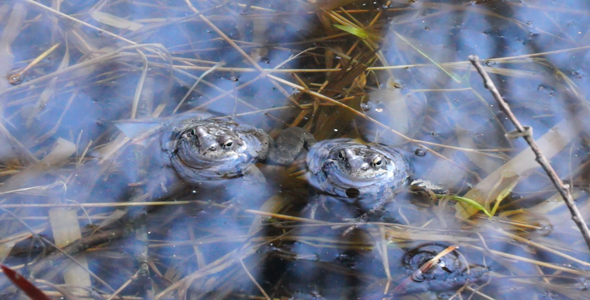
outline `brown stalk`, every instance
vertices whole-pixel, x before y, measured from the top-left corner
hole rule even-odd
[[[8,79],[11,84],[15,85],[21,82],[25,73],[26,72],[37,64],[54,51],[60,44],[61,43],[57,43],[47,50],[40,55],[32,61],[22,70],[9,76]]]
[[[340,106],[350,111],[355,114],[372,122],[380,127],[384,128],[401,137],[409,142],[418,142],[426,145],[439,146],[437,147],[452,149],[460,151],[478,153],[488,155],[488,154],[484,152],[497,152],[497,149],[475,149],[459,147],[442,144],[421,140],[412,139],[405,135],[395,130],[373,118],[367,116],[363,113],[343,103],[325,95],[305,88],[299,85],[275,76],[268,73],[267,77],[308,94],[314,97],[325,100],[335,105]]]
[[[488,89],[502,110],[515,127],[518,134],[524,138],[529,145],[531,149],[535,154],[536,160],[541,166],[547,174],[564,200],[571,214],[573,220],[578,227],[589,249],[590,249],[590,232],[568,189],[557,175],[547,159],[543,154],[538,146],[532,136],[532,129],[529,127],[524,127],[512,112],[509,106],[503,99],[490,77],[479,62],[479,57],[475,55],[470,55],[469,59],[476,69],[484,81],[484,87]]]

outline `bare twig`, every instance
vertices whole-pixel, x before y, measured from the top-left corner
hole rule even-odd
[[[556,173],[545,156],[543,154],[538,146],[532,136],[532,131],[530,127],[524,127],[515,116],[508,105],[503,99],[493,82],[480,63],[478,56],[470,55],[469,59],[481,76],[484,81],[484,87],[489,90],[503,111],[514,125],[516,127],[517,135],[522,136],[529,145],[531,149],[535,154],[537,161],[548,175],[565,202],[572,216],[572,219],[576,224],[580,230],[584,238],[589,249],[590,249],[590,232],[568,189],[561,180]]]

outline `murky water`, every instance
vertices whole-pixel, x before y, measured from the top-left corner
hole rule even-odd
[[[488,92],[466,57],[477,54],[520,122],[533,128],[533,135],[561,179],[567,183],[585,220],[590,222],[588,198],[588,87],[589,4],[584,1],[448,1],[236,1],[0,1],[0,99],[2,106],[0,157],[0,263],[11,267],[52,297],[112,299],[409,299],[462,298],[485,299],[590,299],[587,289],[590,257],[586,244],[554,186],[537,163],[524,140],[506,138],[514,128]],[[407,156],[413,178],[428,180],[481,204],[493,218],[460,200],[401,190],[369,219],[357,219],[368,210],[361,205],[319,193],[306,182],[304,153],[289,167],[257,163],[264,180],[253,180],[248,176],[195,185],[179,181],[160,160],[168,158],[154,137],[162,124],[194,112],[205,112],[262,129],[275,138],[285,127],[303,127],[319,141],[344,137],[396,147]],[[0,276],[0,299],[24,297],[5,277]],[[69,258],[53,246],[64,247],[82,237],[76,248],[65,248]]]

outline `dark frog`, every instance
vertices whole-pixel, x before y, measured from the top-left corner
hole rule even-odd
[[[424,180],[416,180],[412,179],[409,165],[401,150],[381,144],[362,144],[352,139],[343,138],[318,142],[310,150],[307,156],[308,180],[311,186],[321,193],[345,202],[359,206],[361,214],[375,211],[394,198],[396,194],[405,187],[411,186],[416,188],[433,190],[437,193],[446,193],[445,189]]]
[[[323,192],[341,197],[351,201],[361,199],[387,197],[393,196],[394,192],[407,181],[409,174],[409,167],[407,162],[398,150],[379,144],[367,145],[361,144],[351,139],[335,139],[320,142],[310,149],[307,158],[307,162],[309,173],[309,183],[315,188]]]
[[[259,183],[265,179],[255,165],[258,161],[273,164],[285,164],[294,160],[304,148],[308,148],[314,141],[312,135],[301,128],[296,127],[284,129],[275,141],[263,130],[228,119],[211,118],[211,115],[203,113],[188,113],[153,121],[126,121],[117,125],[120,129],[135,140],[143,140],[147,151],[146,157],[149,161],[148,173],[152,174],[148,180],[148,191],[157,197],[167,195],[185,185],[216,186],[226,183],[228,179],[242,178],[244,180]],[[147,129],[137,130],[145,124],[149,124]],[[153,144],[159,143],[159,147]]]
[[[438,292],[456,289],[470,282],[473,283],[483,281],[489,272],[488,268],[478,265],[467,265],[466,257],[461,257],[459,253],[455,250],[450,251],[444,255],[440,256],[446,252],[447,247],[436,243],[428,243],[409,250],[405,254],[402,259],[402,264],[405,268],[406,274],[405,280],[401,281],[393,291],[394,294],[408,294],[431,291]]]
[[[231,120],[191,118],[174,122],[161,138],[162,149],[171,166],[179,177],[187,182],[212,181],[240,177],[252,172],[255,162],[265,160],[272,140],[266,133],[259,129],[246,125],[241,125]]]

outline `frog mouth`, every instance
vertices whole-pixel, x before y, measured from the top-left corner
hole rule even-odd
[[[338,167],[335,161],[330,161],[330,163],[326,165],[325,176],[334,184],[346,188],[350,187],[353,188],[361,189],[375,185],[386,179],[390,176],[389,172],[385,172],[375,173],[374,172],[375,176],[368,176],[362,177],[351,175],[347,172]]]
[[[178,174],[185,178],[191,178],[191,180],[201,180],[212,181],[240,177],[243,175],[243,171],[252,164],[252,158],[246,154],[240,153],[220,159],[213,159],[199,155],[191,155],[195,153],[187,155],[181,151],[178,154],[171,158],[171,162]]]
[[[219,156],[211,156],[205,155],[199,151],[198,142],[183,141],[179,143],[176,148],[174,158],[187,167],[194,169],[208,169],[213,167],[227,165],[227,169],[230,169],[235,166],[245,164],[250,160],[250,156],[244,153],[234,152]]]

